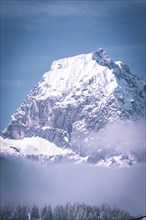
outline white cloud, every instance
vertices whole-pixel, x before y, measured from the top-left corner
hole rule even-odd
[[[93,205],[99,205],[104,202],[108,203],[112,206],[116,205],[116,207],[124,209],[135,215],[140,214],[144,214],[145,206],[144,198],[145,192],[145,178],[144,174],[145,170],[145,164],[128,167],[116,168],[109,168],[89,166],[86,164],[72,164],[68,163],[48,166],[40,166],[37,164],[21,158],[4,158],[1,160],[2,174],[1,176],[2,202],[9,202],[13,204],[21,203],[30,204],[30,205],[35,203],[39,205],[51,203],[51,205],[62,204],[69,202],[73,203],[76,202],[82,202]]]
[[[130,2],[128,2],[118,1],[118,4],[115,4],[115,1],[109,1],[111,2],[105,1],[48,1],[50,2],[44,1],[3,1],[1,5],[2,8],[1,13],[2,18],[24,17],[25,19],[29,17],[34,17],[38,16],[45,17],[55,16],[60,17],[58,16],[81,15],[93,16],[102,17],[109,17],[114,16],[113,14],[114,10],[115,12],[119,9],[125,8],[131,5]]]
[[[32,2],[25,1],[27,2],[21,1],[23,2],[13,1],[13,4],[10,2],[3,3],[1,14],[2,12],[2,17],[10,18],[11,17],[21,17],[30,16],[28,17],[40,16],[40,15],[44,17],[47,16],[57,16],[76,15],[84,13],[82,9],[78,7],[78,5],[71,2],[69,4],[65,2],[49,2],[49,3],[45,1],[40,2],[36,1],[35,2],[31,1]]]

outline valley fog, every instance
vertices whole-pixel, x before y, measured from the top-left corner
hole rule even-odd
[[[44,166],[28,160],[21,157],[19,158],[12,157],[6,158],[1,157],[1,203],[24,204],[36,204],[40,205],[49,204],[53,205],[60,204],[64,204],[68,202],[83,202],[92,205],[99,205],[102,203],[107,203],[112,206],[116,206],[129,212],[133,215],[143,215],[145,211],[145,164],[142,163],[137,165],[117,168],[92,166],[87,164],[80,164],[64,163]]]
[[[128,154],[133,153],[137,155],[141,161],[145,161],[145,130],[146,132],[145,125],[145,121],[143,120],[139,120],[135,122],[133,121],[119,121],[121,120],[114,122],[107,125],[102,129],[98,132],[93,132],[89,135],[86,137],[83,133],[83,135],[78,134],[77,132],[72,134],[72,142],[76,145],[74,146],[79,146],[80,150],[81,150],[87,154],[95,154],[98,150],[98,155],[101,154],[102,156],[102,151],[111,152],[115,152],[121,154],[125,154],[130,155]]]

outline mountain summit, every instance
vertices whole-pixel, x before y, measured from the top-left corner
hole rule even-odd
[[[107,126],[121,122],[123,123],[134,122],[141,120],[145,117],[145,108],[146,86],[145,81],[132,74],[128,66],[120,61],[114,62],[104,50],[101,48],[92,53],[79,55],[58,60],[53,62],[49,71],[44,74],[41,80],[30,92],[22,104],[12,116],[10,122],[1,135],[5,139],[9,139],[18,140],[35,137],[44,139],[62,149],[66,148],[71,150],[80,156],[90,158],[93,162],[93,152],[89,154],[89,148],[92,152],[93,146],[89,144],[95,140],[96,140],[95,136],[99,138]],[[94,155],[101,151],[101,146],[100,141],[93,143],[95,149],[94,151]]]

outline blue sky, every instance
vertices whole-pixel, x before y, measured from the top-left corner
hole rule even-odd
[[[128,65],[133,73],[141,77],[145,77],[145,4],[145,0],[125,0],[91,1],[93,0],[81,1],[70,0],[62,1],[14,1],[11,0],[7,1],[1,1],[1,131],[8,124],[11,116],[21,104],[29,92],[41,78],[44,72],[49,70],[52,61],[61,58],[94,51],[100,47],[104,48],[113,60],[121,60]]]

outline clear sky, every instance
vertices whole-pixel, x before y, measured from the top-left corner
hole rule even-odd
[[[59,1],[26,1],[1,0],[1,88],[1,131],[9,123],[10,117],[16,110],[23,101],[29,92],[41,78],[44,72],[49,70],[52,61],[61,58],[94,51],[100,47],[104,48],[113,60],[121,60],[128,65],[133,73],[141,77],[145,77],[145,22],[146,4],[145,0],[116,0],[100,1],[96,0],[78,1],[73,0]]]

